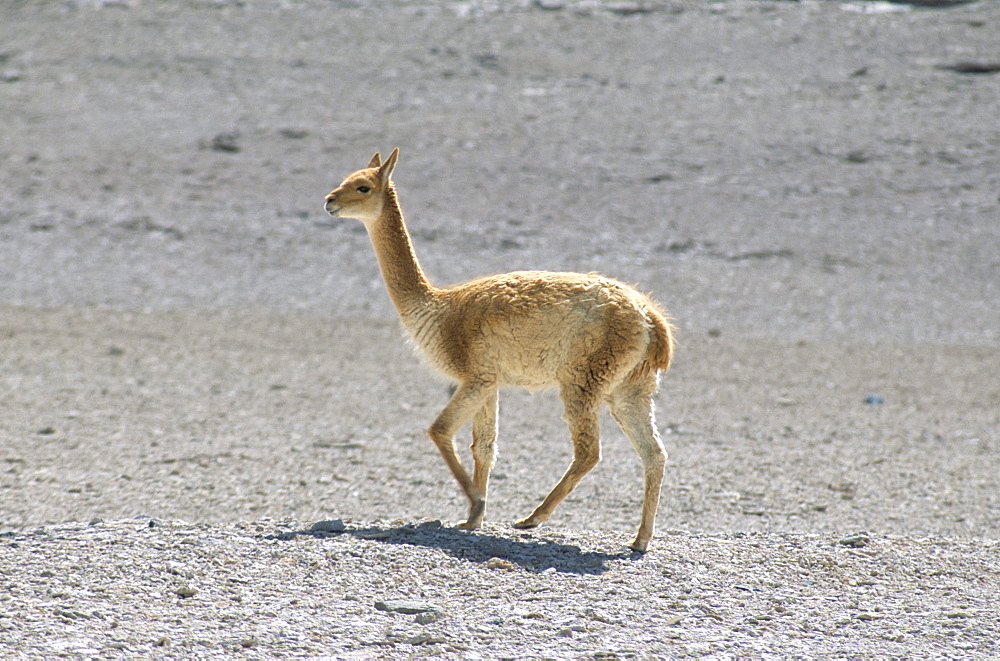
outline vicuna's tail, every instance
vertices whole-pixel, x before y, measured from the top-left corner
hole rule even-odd
[[[645,312],[651,326],[649,342],[645,358],[632,371],[626,378],[626,382],[645,382],[651,375],[655,376],[658,371],[667,370],[671,363],[674,343],[671,325],[662,312],[655,308],[647,308]]]
[[[666,319],[657,309],[649,312],[649,318],[653,325],[651,340],[646,360],[649,368],[655,371],[668,369],[671,363],[673,352],[674,342],[671,324]]]

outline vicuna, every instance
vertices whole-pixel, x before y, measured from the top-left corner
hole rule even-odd
[[[646,474],[640,527],[630,549],[645,552],[652,536],[666,457],[654,423],[654,398],[660,372],[669,368],[673,346],[671,327],[660,308],[646,296],[618,281],[592,274],[527,271],[488,276],[448,288],[433,287],[417,261],[391,178],[398,156],[398,148],[383,162],[377,152],[365,168],[352,173],[326,197],[325,209],[331,216],[358,219],[365,224],[390,296],[408,333],[434,366],[458,385],[453,395],[428,432],[470,502],[468,518],[458,525],[475,530],[483,522],[489,477],[496,455],[498,388],[509,385],[533,388],[558,387],[574,448],[573,463],[540,505],[527,517],[513,524],[520,529],[539,526],[600,460],[598,408],[605,403],[640,457]],[[454,434],[471,419],[474,468],[470,477],[454,446]]]

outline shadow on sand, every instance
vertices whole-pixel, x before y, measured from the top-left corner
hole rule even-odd
[[[301,534],[321,538],[343,535],[395,545],[406,545],[438,549],[455,558],[475,563],[485,563],[494,559],[499,559],[519,568],[538,573],[548,570],[564,573],[598,575],[610,570],[609,561],[641,558],[642,554],[629,551],[610,553],[595,551],[583,551],[580,547],[537,537],[531,533],[516,531],[513,537],[503,536],[480,530],[472,531],[444,526],[439,520],[393,527],[381,527],[373,526],[362,528],[345,527],[344,531],[308,530],[285,532],[272,538],[290,540]]]

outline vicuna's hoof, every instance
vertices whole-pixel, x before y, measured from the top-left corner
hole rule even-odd
[[[648,542],[639,542],[638,540],[628,545],[632,551],[639,553],[646,553],[648,546]]]
[[[529,529],[534,528],[538,526],[540,522],[532,520],[530,517],[513,523],[513,527],[519,529]]]
[[[484,517],[486,502],[484,498],[475,498],[470,506],[469,515],[467,519],[458,523],[458,527],[468,530],[474,530],[480,528]]]

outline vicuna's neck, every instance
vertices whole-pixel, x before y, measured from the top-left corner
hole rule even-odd
[[[385,193],[382,215],[368,229],[370,239],[377,257],[382,275],[391,299],[404,323],[412,313],[431,299],[433,288],[421,269],[414,252],[411,240],[405,225],[394,187],[390,184]]]

